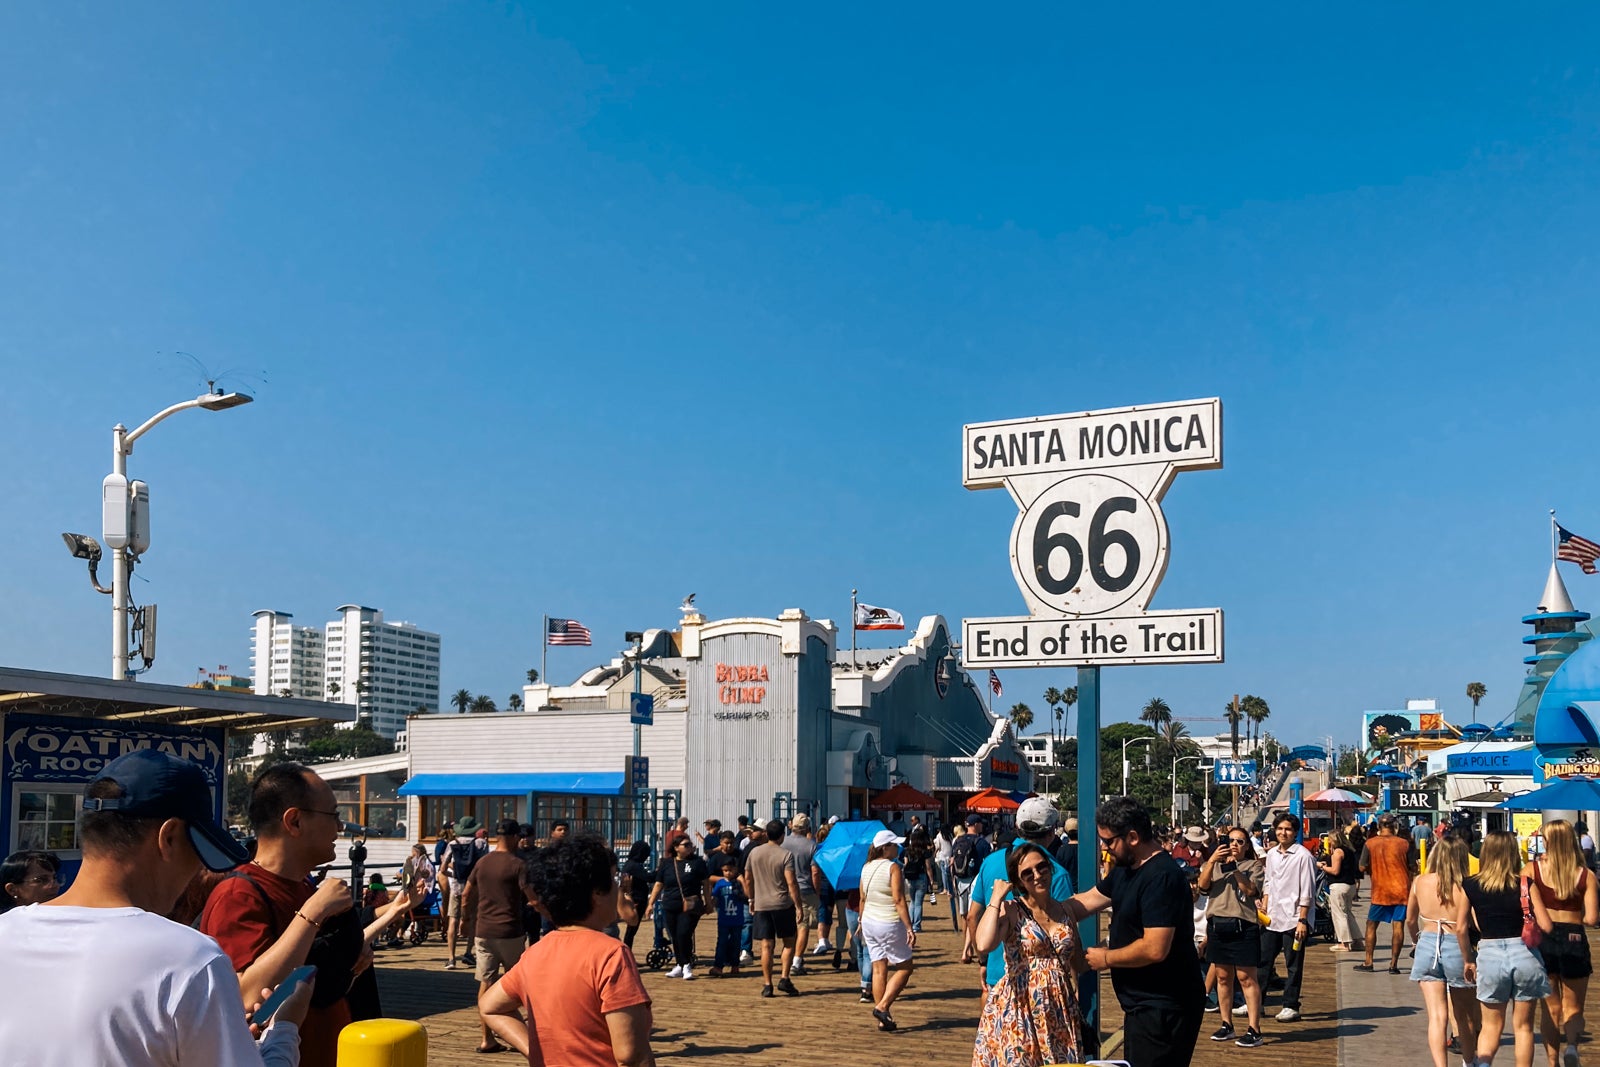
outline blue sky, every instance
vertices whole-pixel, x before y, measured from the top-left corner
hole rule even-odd
[[[1431,695],[1464,717],[1466,682],[1485,681],[1490,718],[1509,712],[1523,669],[1519,642],[1548,568],[1547,510],[1600,539],[1592,442],[1600,310],[1598,14],[1581,4],[1434,11],[1145,8],[1125,17],[1021,6],[1000,19],[965,5],[884,11],[585,5],[549,13],[514,5],[166,5],[136,11],[59,3],[0,11],[0,486],[5,487],[0,663],[104,673],[110,615],[56,535],[96,529],[112,423],[134,424],[199,386],[175,349],[214,367],[266,371],[249,408],[183,414],[141,440],[128,468],[153,486],[155,537],[134,594],[162,605],[158,681],[191,682],[197,666],[247,667],[249,612],[271,606],[318,624],[353,600],[444,634],[444,685],[506,698],[537,659],[540,614],[575,615],[596,631],[599,648],[551,652],[558,682],[621,645],[623,630],[671,624],[690,590],[710,615],[847,614],[850,588],[913,617],[1020,613],[1006,554],[1014,506],[1002,492],[961,489],[962,423],[1214,395],[1224,399],[1226,469],[1181,475],[1165,501],[1175,549],[1153,608],[1224,607],[1228,663],[1105,672],[1108,722],[1161,694],[1181,717],[1215,716],[1232,692],[1261,693],[1289,741],[1356,736],[1358,711]],[[1004,701],[1031,700],[1065,672],[1010,671]],[[1600,607],[1600,582],[1562,566],[1579,607]]]

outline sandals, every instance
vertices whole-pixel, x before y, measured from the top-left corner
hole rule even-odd
[[[897,1025],[889,1014],[874,1007],[872,1014],[877,1021],[879,1030],[883,1032],[892,1032],[897,1029]]]
[[[1401,973],[1399,968],[1391,965],[1387,970],[1387,973],[1393,975],[1397,975]]]
[[[1366,963],[1355,964],[1353,969],[1357,971],[1372,972],[1375,970],[1374,966]]]

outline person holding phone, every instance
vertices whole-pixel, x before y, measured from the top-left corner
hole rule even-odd
[[[1241,1047],[1255,1047],[1263,1043],[1260,1030],[1262,993],[1257,974],[1261,956],[1257,901],[1261,894],[1262,862],[1255,857],[1247,832],[1232,826],[1216,849],[1204,858],[1196,885],[1208,897],[1207,913],[1206,962],[1217,969],[1217,1002],[1224,1014],[1222,1025],[1210,1038],[1218,1042],[1233,1040]],[[1242,993],[1247,1024],[1245,1035],[1237,1038],[1227,1013],[1231,1008],[1235,983]]]

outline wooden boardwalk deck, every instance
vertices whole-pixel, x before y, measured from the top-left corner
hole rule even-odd
[[[905,1067],[907,1063],[954,1067],[969,1064],[981,1004],[977,968],[959,963],[959,936],[935,920],[919,940],[916,973],[894,1012],[901,1029],[891,1035],[877,1032],[868,1006],[858,1003],[859,986],[852,971],[835,972],[825,964],[797,981],[802,997],[761,1000],[758,969],[736,979],[674,981],[661,972],[643,972],[654,1003],[653,1049],[661,1062],[693,1061],[711,1067],[804,1064],[814,1067]],[[475,1008],[476,984],[468,970],[445,971],[443,946],[437,940],[420,947],[383,950],[378,957],[380,987],[387,1016],[421,1020],[429,1031],[431,1067],[463,1067],[468,1064],[517,1062],[513,1054],[485,1059],[474,1052],[480,1035]],[[1251,1051],[1205,1040],[1220,1018],[1208,1013],[1194,1061],[1200,1067],[1237,1067],[1242,1056],[1264,1057],[1263,1062],[1332,1067],[1338,1057],[1335,1037],[1336,985],[1332,954],[1321,943],[1311,947],[1304,984],[1302,1021],[1292,1024],[1266,1023],[1267,1046]],[[1116,1029],[1121,1019],[1107,980],[1100,984],[1107,1005],[1103,1028]],[[701,927],[700,952],[709,957],[713,941],[709,922]],[[646,925],[636,947],[642,957],[650,930]],[[1278,1010],[1275,996],[1269,999],[1269,1016]]]

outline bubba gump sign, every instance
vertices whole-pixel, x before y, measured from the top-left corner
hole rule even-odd
[[[715,681],[719,683],[718,700],[725,705],[762,704],[766,697],[766,684],[770,679],[769,668],[764,665],[733,665],[717,663],[715,667]]]

